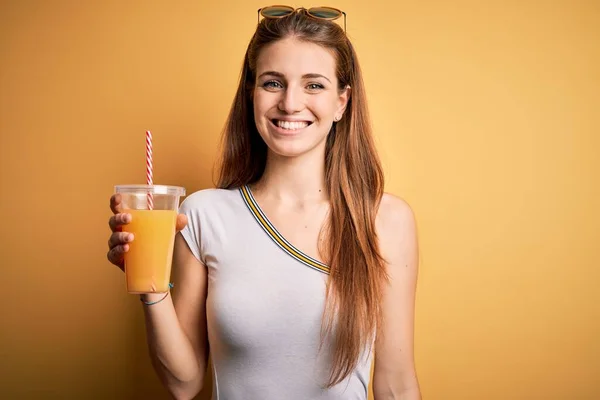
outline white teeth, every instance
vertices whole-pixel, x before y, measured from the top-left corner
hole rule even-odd
[[[293,121],[295,122],[277,120],[277,126],[284,129],[289,130],[296,130],[304,128],[308,126],[308,123],[303,121]]]

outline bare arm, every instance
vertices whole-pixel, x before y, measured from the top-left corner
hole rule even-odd
[[[373,382],[373,391],[375,400],[420,400],[421,396],[414,361],[414,315],[418,262],[418,249],[415,220],[411,209],[403,200],[386,194],[381,205],[378,217],[378,233],[382,255],[386,260],[390,280],[384,292],[383,306],[384,322],[382,334],[377,338],[375,352],[375,364]]]
[[[207,276],[206,267],[194,257],[180,233],[178,233],[175,240],[172,269],[172,274],[175,287],[170,295],[160,302],[152,305],[143,305],[144,309],[148,347],[153,366],[164,385],[176,399],[192,399],[202,388],[207,363],[208,353],[205,301],[207,292]],[[107,255],[110,262],[124,270],[123,256],[129,249],[129,243],[136,238],[127,231],[127,225],[131,220],[131,215],[122,212],[120,194],[111,196],[111,208],[114,214],[108,222],[112,232],[109,242],[109,251]],[[177,231],[183,229],[188,221],[185,215],[177,215]],[[150,302],[163,298],[162,293],[152,295],[144,295],[143,299]]]
[[[162,302],[149,306],[143,305],[144,309],[149,350],[153,366],[162,382],[176,399],[192,399],[199,393],[203,385],[208,355],[207,332],[205,306],[207,278],[206,267],[192,255],[181,234],[177,234],[174,247],[173,268],[175,286],[172,292],[172,299],[170,295]]]

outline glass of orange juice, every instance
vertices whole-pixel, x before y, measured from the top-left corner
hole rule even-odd
[[[134,240],[129,245],[129,250],[124,257],[127,292],[133,294],[156,293],[164,293],[168,291],[171,272],[171,267],[176,227],[176,221],[180,197],[185,195],[185,188],[176,186],[158,185],[119,185],[115,187],[115,192],[121,195],[122,212],[131,214],[131,222],[125,226],[124,230],[134,235]]]

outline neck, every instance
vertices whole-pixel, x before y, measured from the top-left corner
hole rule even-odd
[[[266,166],[262,177],[253,190],[260,193],[261,197],[271,198],[285,203],[300,204],[317,201],[324,201],[328,198],[325,185],[325,162],[323,152],[314,151],[298,157],[288,157],[280,156],[271,152],[268,153]]]

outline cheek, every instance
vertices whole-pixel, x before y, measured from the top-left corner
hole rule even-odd
[[[310,107],[313,112],[321,119],[332,119],[336,109],[336,105],[335,101],[328,97],[315,96],[310,102]]]
[[[268,96],[260,95],[255,95],[253,99],[254,113],[256,117],[263,117],[272,106],[272,100]]]

